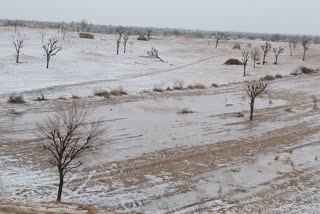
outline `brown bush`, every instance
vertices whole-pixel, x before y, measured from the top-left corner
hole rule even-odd
[[[281,74],[277,74],[276,73],[275,78],[282,78],[282,75]]]
[[[94,39],[94,35],[93,35],[89,33],[80,33],[79,36],[79,38],[92,39]]]
[[[193,84],[195,85],[190,85],[186,88],[191,89],[205,89],[206,87],[204,85],[200,84]]]
[[[217,87],[215,88],[219,87],[219,85],[215,83],[212,83],[211,86],[213,87]]]
[[[95,91],[94,94],[95,96],[104,97],[106,98],[110,97],[110,93],[107,91]]]
[[[119,89],[112,89],[110,92],[110,94],[114,96],[118,96],[127,95],[128,93],[121,88]]]
[[[25,102],[24,98],[22,98],[24,97],[20,95],[18,96],[14,95],[10,95],[8,99],[8,103],[17,104],[24,104]]]
[[[155,86],[153,89],[154,92],[163,92],[163,89],[159,86]]]
[[[193,111],[188,108],[184,108],[180,110],[176,113],[179,114],[188,114],[195,113]]]
[[[301,67],[300,68],[301,72],[305,74],[307,74],[316,73],[314,69],[303,66]]]
[[[243,64],[240,60],[236,59],[229,59],[223,64],[228,65],[242,65]]]
[[[260,78],[260,81],[271,81],[275,79],[276,78],[271,75],[267,75],[264,77]]]
[[[233,49],[241,49],[241,47],[240,43],[235,43],[233,47]]]

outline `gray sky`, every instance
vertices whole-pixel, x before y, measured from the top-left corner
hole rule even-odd
[[[160,27],[228,31],[259,32],[320,35],[320,26],[319,28],[320,15],[319,11],[320,5],[320,0],[0,0],[1,4],[0,11],[0,19],[20,19],[46,21],[78,21],[85,18],[89,23],[102,24],[140,26],[145,27],[149,26]]]

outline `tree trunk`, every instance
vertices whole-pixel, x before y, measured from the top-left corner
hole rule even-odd
[[[49,66],[49,62],[50,58],[51,57],[47,56],[47,63],[46,67],[48,70]]]
[[[216,41],[216,45],[215,48],[219,47],[218,46],[218,43],[220,42]]]
[[[160,57],[156,57],[162,62],[164,62]]]
[[[254,58],[254,68],[256,68],[256,60]]]
[[[246,74],[246,65],[244,63],[244,70],[243,75],[245,78]]]
[[[19,63],[19,51],[16,56],[16,63]]]
[[[254,104],[254,99],[252,99],[250,105],[250,119],[252,122],[253,118]]]
[[[263,57],[263,65],[265,65],[266,61],[265,62],[266,56],[265,54]]]
[[[124,54],[126,54],[126,42],[124,45]]]
[[[278,56],[276,56],[276,60],[275,60],[274,64],[277,64],[278,62]]]
[[[117,46],[117,55],[119,55],[119,46]]]
[[[59,186],[58,190],[57,201],[59,202],[61,201],[62,191],[64,183],[64,178],[63,171],[61,170],[59,170]]]
[[[305,61],[305,57],[306,51],[304,49],[303,57],[303,61]]]

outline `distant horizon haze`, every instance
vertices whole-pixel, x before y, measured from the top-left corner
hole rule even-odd
[[[298,0],[270,0],[266,1],[258,0],[225,0],[221,1],[211,0],[170,0],[155,1],[149,0],[92,0],[88,1],[80,0],[55,0],[53,5],[50,0],[29,0],[25,1],[17,0],[13,0],[7,1],[3,0],[0,10],[0,19],[17,19],[39,21],[66,22],[79,21],[83,19],[90,23],[104,25],[117,25],[147,27],[172,28],[211,31],[224,31],[289,34],[312,35],[320,35],[320,28],[316,27],[320,18],[318,11],[320,7],[320,1],[314,0],[296,1]]]

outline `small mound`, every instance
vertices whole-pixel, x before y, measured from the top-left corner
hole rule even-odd
[[[240,60],[236,59],[229,59],[223,64],[228,65],[242,65],[242,62]]]

